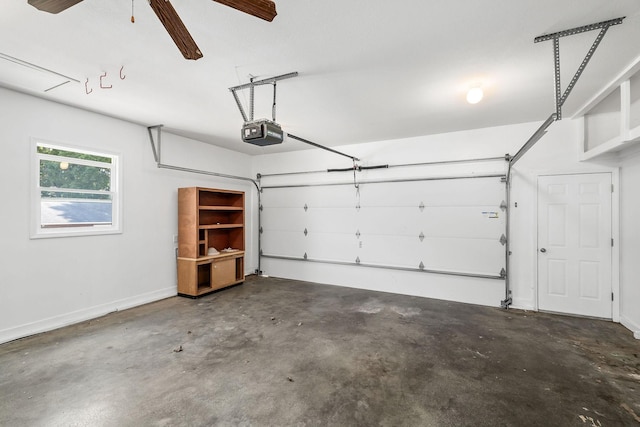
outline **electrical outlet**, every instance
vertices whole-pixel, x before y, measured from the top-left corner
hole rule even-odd
[[[362,241],[359,242],[359,247],[362,248]]]
[[[173,243],[176,244],[178,243],[178,237],[177,235],[173,235]]]

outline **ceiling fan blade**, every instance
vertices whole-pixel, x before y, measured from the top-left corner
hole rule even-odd
[[[274,2],[270,0],[213,0],[219,3],[226,5],[235,9],[262,19],[271,22],[277,14],[276,10],[276,6]]]
[[[180,51],[186,59],[196,60],[204,56],[203,55],[175,10],[168,0],[150,0],[149,4],[173,40]]]
[[[69,8],[82,1],[83,0],[28,0],[28,4],[29,4],[39,10],[51,13],[56,14]]]

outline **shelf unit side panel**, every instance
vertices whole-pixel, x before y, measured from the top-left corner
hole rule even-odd
[[[180,188],[178,191],[178,256],[182,257],[195,258],[198,252],[199,231],[198,230],[198,212],[196,208],[197,204],[197,194],[195,188]]]
[[[195,261],[185,260],[179,260],[177,265],[178,279],[178,293],[193,296],[197,296],[197,270]]]

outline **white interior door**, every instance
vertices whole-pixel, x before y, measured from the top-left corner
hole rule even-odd
[[[538,304],[540,310],[612,319],[612,179],[610,173],[587,174],[542,176],[538,177]]]

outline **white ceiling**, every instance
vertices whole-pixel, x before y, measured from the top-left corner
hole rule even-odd
[[[636,0],[322,0],[276,0],[278,15],[271,24],[209,0],[171,0],[205,57],[194,62],[184,59],[145,0],[134,0],[135,24],[130,23],[132,0],[86,0],[57,15],[40,12],[22,0],[4,0],[0,17],[0,52],[78,80],[45,92],[44,90],[67,80],[0,59],[0,85],[148,126],[164,123],[166,130],[248,154],[257,154],[308,148],[305,144],[289,139],[279,146],[257,147],[240,141],[242,118],[228,88],[248,82],[251,75],[259,79],[297,71],[300,76],[277,83],[277,121],[289,132],[326,146],[334,146],[541,120],[554,111],[552,42],[532,43],[535,36],[624,16],[624,24],[611,27],[562,110],[568,118],[640,54],[640,3]],[[594,31],[560,39],[563,90],[598,33]],[[256,118],[271,118],[272,87],[268,85],[256,89]],[[485,99],[475,106],[465,103],[466,89],[478,81],[485,88]],[[107,72],[102,84],[113,88],[100,89],[100,75]],[[248,111],[248,90],[242,98]]]

